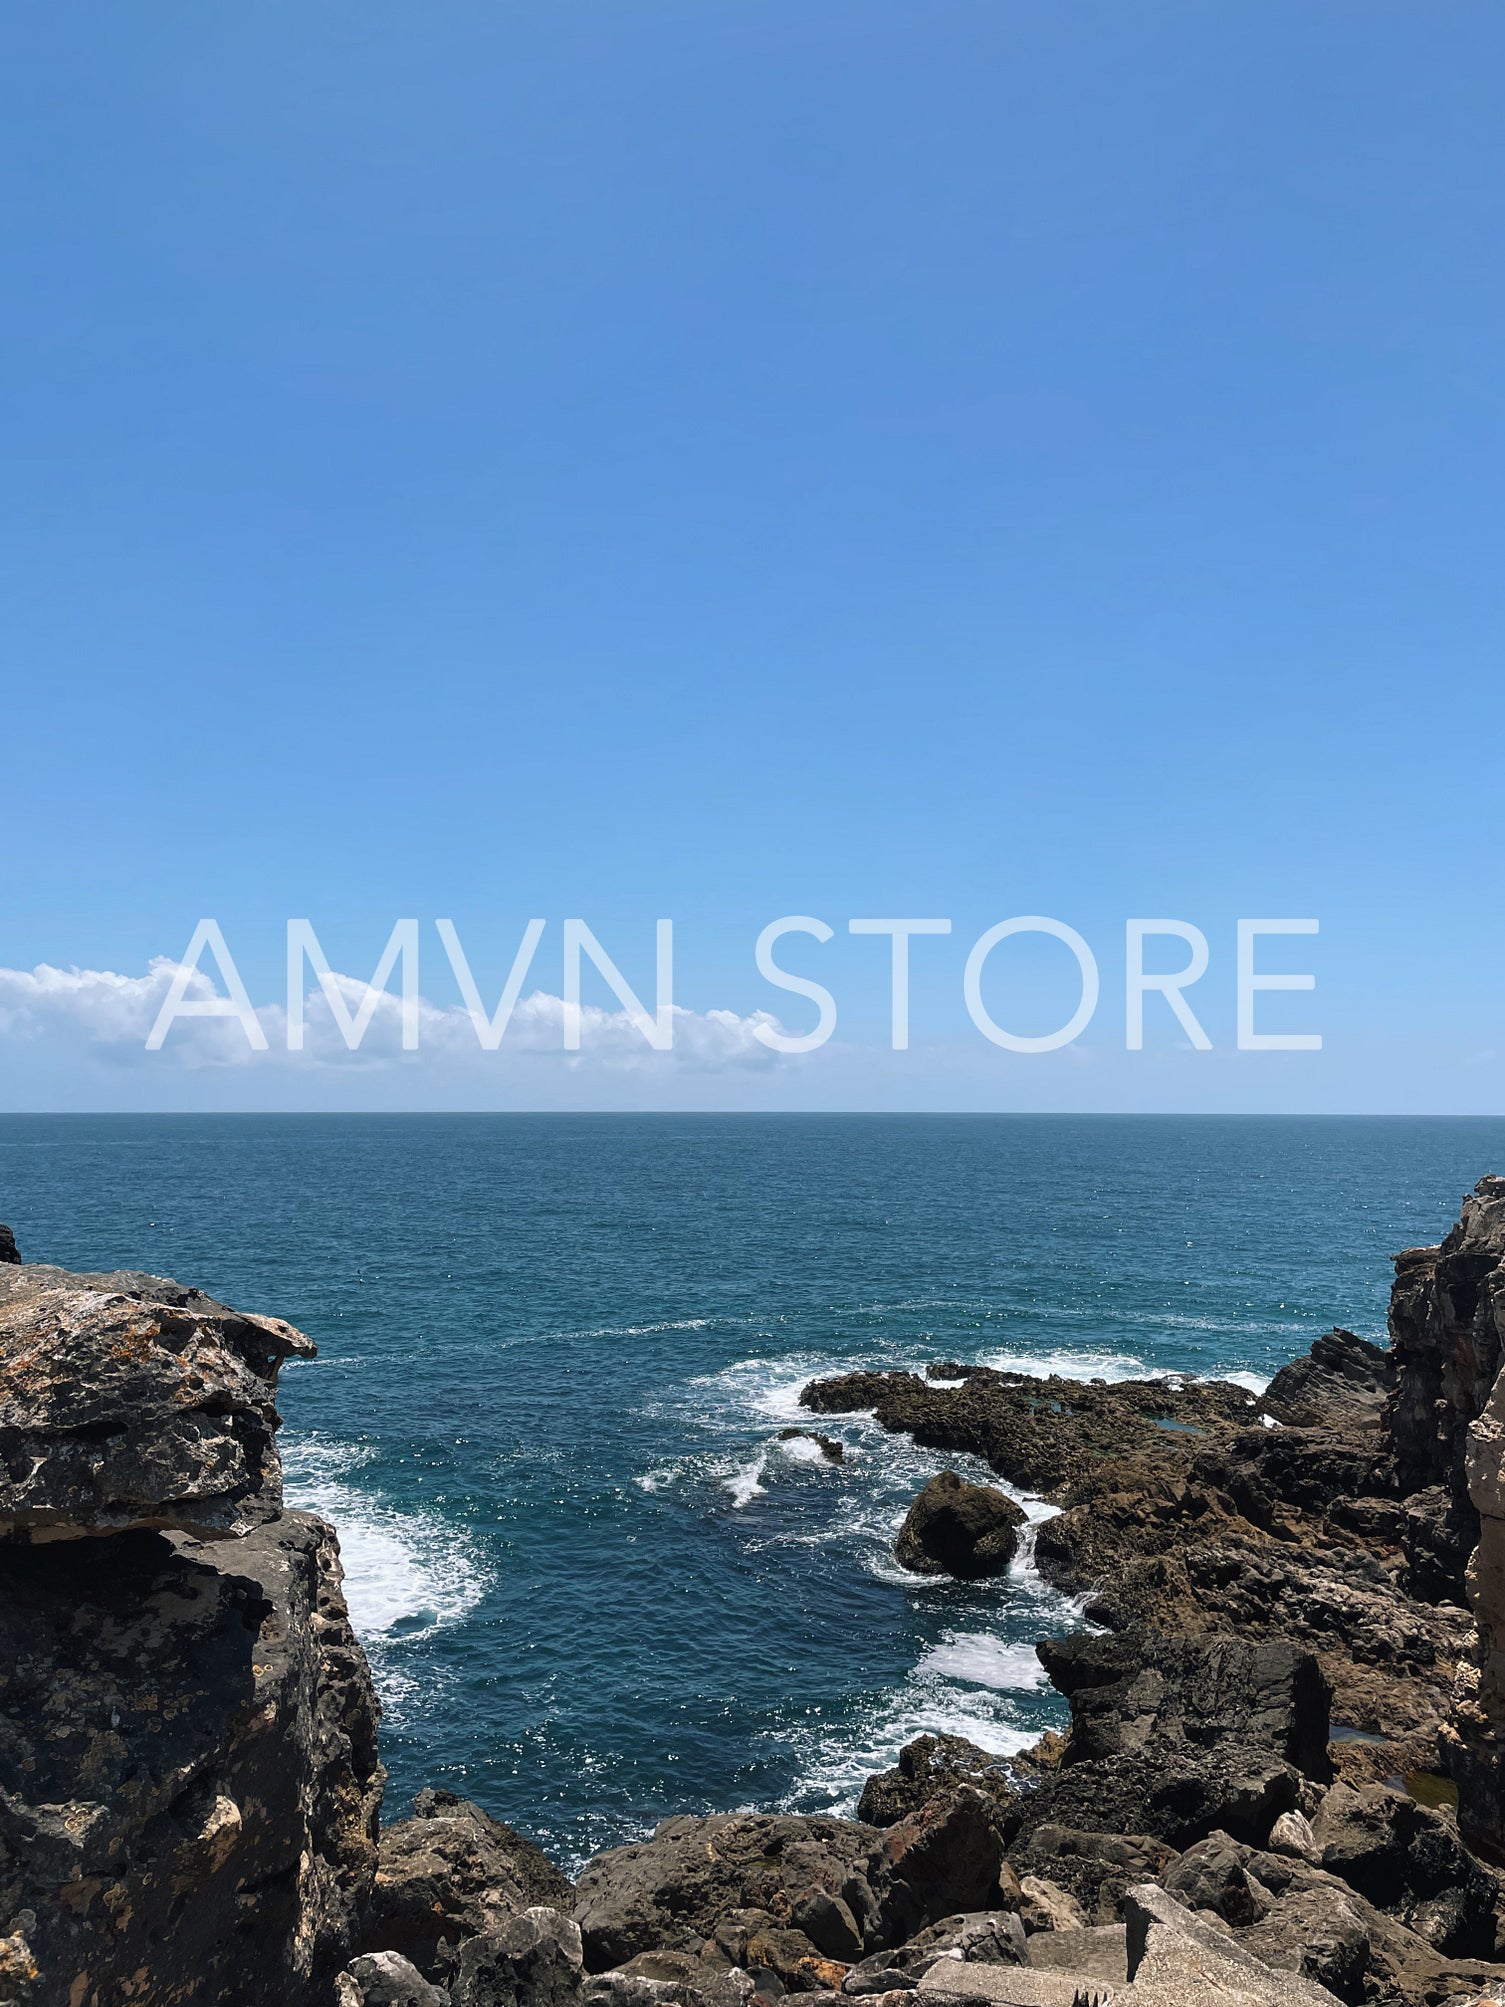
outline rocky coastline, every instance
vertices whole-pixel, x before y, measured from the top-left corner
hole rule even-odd
[[[910,1993],[1013,2007],[1477,2006],[1505,1995],[1505,1178],[1484,1178],[1443,1244],[1398,1256],[1387,1348],[1334,1330],[1256,1396],[1222,1382],[1075,1383],[956,1365],[815,1380],[801,1395],[817,1443],[819,1416],[862,1412],[938,1454],[898,1543],[904,1566],[971,1579],[1011,1566],[1021,1515],[1006,1493],[940,1468],[962,1452],[1056,1510],[1035,1532],[1034,1561],[1049,1581],[1085,1599],[1085,1632],[1039,1643],[1042,1666],[1071,1709],[1068,1729],[1009,1761],[951,1736],[923,1736],[867,1784],[854,1818],[737,1813],[669,1818],[649,1838],[595,1857],[573,1882],[526,1838],[452,1793],[422,1791],[408,1817],[383,1821],[377,1697],[341,1596],[337,1530],[283,1505],[275,1401],[280,1365],[314,1350],[295,1328],[144,1273],[78,1274],[26,1262],[0,1227],[0,2001],[63,2007],[768,2007],[790,1992],[806,2007],[904,2007]]]

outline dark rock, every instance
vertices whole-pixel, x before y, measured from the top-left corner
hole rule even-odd
[[[21,1257],[18,1251],[12,1229],[6,1225],[0,1224],[0,1265],[21,1265]]]
[[[785,1989],[771,1971],[755,1975],[734,1969],[706,1970],[698,1979],[674,1978],[655,1979],[626,1969],[613,1970],[586,1980],[579,1996],[583,2007],[745,2007],[759,1994],[766,2003],[781,1998]],[[818,2007],[821,1996],[806,1993],[800,2007]]]
[[[1309,1427],[1356,1419],[1378,1425],[1385,1402],[1393,1390],[1395,1375],[1394,1359],[1386,1349],[1339,1327],[1314,1342],[1309,1354],[1287,1365],[1274,1377],[1259,1403],[1262,1410],[1288,1426]]]
[[[1482,1413],[1499,1372],[1505,1341],[1505,1178],[1485,1176],[1463,1202],[1460,1219],[1438,1247],[1411,1249],[1396,1257],[1396,1280],[1391,1299],[1390,1324],[1397,1382],[1386,1412],[1386,1425],[1403,1494],[1442,1484],[1461,1500],[1467,1499],[1464,1469],[1467,1429]]]
[[[925,1928],[900,1947],[879,1954],[852,1969],[844,1985],[845,1994],[863,1994],[916,1986],[928,1971],[942,1960],[961,1963],[1018,1966],[1028,1963],[1026,1937],[1018,1915],[1009,1909],[948,1916]]]
[[[288,1356],[312,1357],[313,1343],[282,1320],[240,1313],[151,1278],[129,1278],[147,1289],[113,1289],[51,1269],[21,1267],[1,1270],[0,1293],[0,1540],[52,1541],[136,1529],[178,1529],[202,1538],[234,1537],[276,1514],[281,1502],[281,1473],[273,1439],[278,1423],[274,1402],[278,1369]]]
[[[405,1959],[393,1952],[359,1956],[340,1977],[336,1995],[336,2007],[450,2007],[450,1996],[446,1991],[430,1983]]]
[[[575,1893],[572,1884],[535,1845],[473,1803],[444,1790],[425,1790],[416,1797],[412,1816],[388,1827],[381,1835],[379,1862],[362,1932],[364,1950],[400,1952],[431,1978],[440,1975],[447,1963],[440,1947],[506,1930],[512,1917],[535,1906],[571,1908]]]
[[[996,1801],[968,1785],[959,1785],[946,1795],[934,1797],[884,1831],[867,1878],[880,1893],[885,1939],[890,1944],[904,1943],[923,1926],[956,1914],[1019,1906],[1018,1883],[1005,1862],[1002,1826]]]
[[[901,1750],[895,1768],[871,1776],[864,1787],[857,1811],[858,1820],[884,1828],[917,1810],[932,1797],[948,1793],[962,1781],[991,1794],[1007,1786],[1002,1759],[960,1736],[942,1734],[918,1736]]]
[[[787,1427],[779,1431],[779,1440],[807,1440],[817,1444],[827,1462],[840,1463],[845,1460],[845,1445],[838,1439],[818,1432],[795,1427]]]
[[[849,1820],[735,1813],[709,1817],[682,1816],[663,1821],[650,1839],[597,1855],[580,1874],[574,1915],[582,1930],[586,1969],[600,1973],[648,1949],[694,1947],[716,1936],[732,1912],[753,1911],[786,1923],[795,1904],[818,1892],[841,1898],[862,1930],[864,1914],[876,1916],[876,1902],[865,1872],[881,1837],[873,1827]],[[735,1963],[755,1957],[747,1934]]]
[[[1032,1826],[1023,1840],[1010,1846],[1011,1864],[1065,1892],[1082,1909],[1082,1922],[1109,1923],[1121,1920],[1122,1900],[1127,1887],[1159,1876],[1176,1857],[1176,1850],[1165,1842],[1143,1834],[1088,1831],[1043,1822]],[[1029,1914],[1022,1898],[1021,1915]]]
[[[1391,1914],[1447,1956],[1488,1957],[1495,1947],[1497,1884],[1466,1852],[1450,1822],[1402,1793],[1376,1784],[1355,1789],[1340,1783],[1327,1793],[1311,1824],[1323,1868],[1348,1883],[1376,1908]]]
[[[371,1884],[382,1774],[376,1757],[376,1701],[340,1595],[337,1545],[332,1530],[306,1515],[287,1513],[231,1543],[141,1532],[0,1550],[0,1920],[30,1909],[29,1952],[40,1970],[42,2002],[129,2000],[148,1971],[154,2002],[210,2001],[218,2007],[323,2007],[335,1973],[356,1949],[356,1920]]]
[[[450,1988],[451,2007],[574,2007],[583,1979],[582,1945],[578,1925],[552,1908],[535,1905],[507,1919],[498,1930],[466,1940],[460,1947]]]
[[[920,1574],[948,1574],[959,1579],[977,1579],[1005,1571],[1017,1551],[1019,1527],[1028,1522],[1021,1506],[994,1487],[965,1483],[956,1472],[943,1471],[927,1484],[911,1505],[895,1545],[895,1557],[904,1568]]]
[[[1051,1680],[1071,1703],[1072,1723],[1062,1764],[1069,1765],[1134,1753],[1186,1754],[1191,1759],[1232,1748],[1269,1753],[1320,1782],[1332,1775],[1327,1753],[1329,1692],[1315,1657],[1292,1646],[1223,1636],[1167,1637],[1146,1628],[1115,1635],[1041,1642],[1037,1652]]]

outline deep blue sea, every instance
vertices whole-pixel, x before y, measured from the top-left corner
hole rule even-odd
[[[1060,1719],[1031,1647],[1077,1615],[1025,1567],[989,1586],[920,1582],[895,1568],[888,1548],[910,1495],[947,1460],[887,1438],[863,1417],[820,1422],[849,1445],[843,1466],[779,1438],[806,1378],[840,1368],[955,1358],[1082,1375],[1233,1374],[1252,1389],[1335,1321],[1382,1336],[1392,1251],[1440,1236],[1478,1175],[1505,1168],[1505,1122],[1494,1120],[742,1116],[0,1117],[0,1209],[27,1258],[85,1268],[144,1267],[298,1323],[319,1341],[321,1358],[283,1374],[284,1452],[291,1497],[339,1525],[350,1601],[383,1693],[391,1813],[425,1782],[460,1788],[574,1862],[683,1808],[849,1809],[864,1778],[922,1729],[952,1729],[1007,1751]]]

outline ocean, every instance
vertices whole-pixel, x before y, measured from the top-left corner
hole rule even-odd
[[[412,1117],[0,1117],[0,1209],[26,1257],[79,1268],[144,1267],[295,1322],[319,1341],[320,1359],[284,1370],[282,1444],[290,1499],[338,1525],[350,1604],[383,1696],[389,1818],[425,1783],[470,1794],[572,1865],[682,1809],[851,1810],[864,1778],[922,1730],[952,1730],[1007,1753],[1063,1719],[1033,1655],[1034,1639],[1080,1624],[1080,1612],[1022,1563],[1005,1579],[971,1586],[906,1577],[888,1551],[909,1498],[948,1459],[889,1438],[862,1416],[818,1421],[847,1445],[841,1465],[779,1430],[799,1423],[798,1389],[821,1372],[952,1359],[1084,1376],[1222,1375],[1254,1389],[1334,1322],[1382,1337],[1392,1251],[1440,1237],[1479,1174],[1505,1170],[1505,1120],[1405,1119],[527,1115]]]

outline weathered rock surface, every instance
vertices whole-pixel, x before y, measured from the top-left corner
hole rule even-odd
[[[387,1827],[381,1834],[379,1860],[362,1930],[363,1950],[398,1952],[431,1978],[447,1969],[450,1953],[465,1940],[502,1931],[516,1915],[536,1907],[570,1910],[576,1891],[565,1875],[532,1843],[470,1801],[442,1790],[425,1790],[414,1801],[413,1815]]]
[[[1459,1827],[1467,1842],[1497,1864],[1505,1864],[1505,1377],[1498,1377],[1481,1413],[1466,1431],[1463,1475],[1469,1511],[1478,1526],[1478,1539],[1467,1565],[1467,1591],[1476,1626],[1466,1661],[1459,1669],[1448,1739],[1448,1766],[1458,1786]],[[1441,1386],[1434,1456],[1456,1446],[1455,1418],[1467,1408],[1505,1327],[1505,1179],[1481,1180],[1475,1205],[1444,1244],[1430,1278],[1417,1289],[1419,1307],[1407,1336]],[[1489,1266],[1488,1255],[1498,1247],[1502,1256]],[[1441,1370],[1431,1363],[1440,1356],[1447,1363]],[[1418,1396],[1414,1420],[1422,1426]]]
[[[583,1979],[582,1937],[577,1924],[554,1908],[536,1904],[507,1919],[497,1930],[469,1939],[461,1945],[450,1990],[452,2007],[574,2007]]]
[[[1181,1849],[1219,1828],[1263,1844],[1278,1816],[1298,1807],[1307,1783],[1327,1779],[1327,1686],[1313,1657],[1289,1646],[1227,1637],[1170,1638],[1142,1629],[1114,1636],[1042,1642],[1039,1655],[1052,1681],[1071,1703],[1072,1723],[1058,1769],[1002,1809],[1010,1851],[1040,1826],[1141,1836]]]
[[[407,1960],[393,1952],[359,1956],[337,1980],[335,1997],[336,2007],[450,2007],[450,1997],[447,1991],[429,1983]]]
[[[1011,1790],[1011,1773],[1001,1758],[960,1736],[942,1734],[918,1736],[901,1750],[895,1767],[869,1777],[859,1800],[857,1819],[873,1826],[886,1827],[919,1809],[932,1798],[949,1793],[960,1782],[994,1795]]]
[[[793,1927],[795,1909],[822,1895],[843,1906],[859,1946],[877,1949],[882,1934],[878,1899],[866,1872],[882,1837],[873,1827],[844,1819],[735,1814],[704,1817],[683,1816],[663,1821],[650,1839],[598,1855],[580,1873],[574,1917],[581,1928],[586,1969],[599,1973],[651,1948],[698,1951],[733,1919],[741,1919],[741,1938],[727,1963],[760,1962],[747,1940],[767,1931]],[[822,1956],[815,1941],[799,1930],[808,1947],[797,1959]]]
[[[97,2007],[140,1997],[159,2007],[212,2000],[226,2007],[315,2001],[354,1947],[355,1919],[372,1879],[380,1788],[374,1696],[341,1600],[336,1539],[320,1521],[290,1512],[229,1544],[139,1532],[86,1541],[0,1549],[0,1920],[31,1910],[26,1942],[40,1973],[39,2000]]]
[[[1392,1352],[1340,1327],[1315,1341],[1308,1355],[1286,1365],[1276,1374],[1258,1404],[1261,1410],[1286,1426],[1308,1428],[1336,1422],[1342,1425],[1367,1416],[1377,1425],[1395,1385],[1395,1362]]]
[[[1019,1529],[1028,1522],[1023,1508],[996,1487],[966,1483],[954,1471],[943,1471],[928,1483],[911,1504],[895,1545],[895,1559],[910,1571],[928,1575],[947,1574],[960,1579],[977,1579],[1004,1572],[1017,1552]]]
[[[177,1529],[205,1539],[238,1536],[278,1512],[282,1477],[274,1443],[276,1378],[285,1358],[313,1356],[312,1342],[282,1320],[244,1314],[160,1279],[138,1276],[80,1277],[54,1269],[10,1266],[0,1271],[0,1540],[60,1540],[138,1529]]]
[[[0,1272],[0,1925],[10,1936],[8,1994],[41,2007],[112,2007],[126,2001],[181,2007],[326,2007],[337,1969],[349,1959],[373,1874],[381,1787],[375,1694],[343,1603],[336,1536],[319,1520],[282,1510],[273,1395],[280,1362],[313,1347],[280,1320],[243,1315],[177,1283],[130,1272],[100,1277],[7,1263]]]

